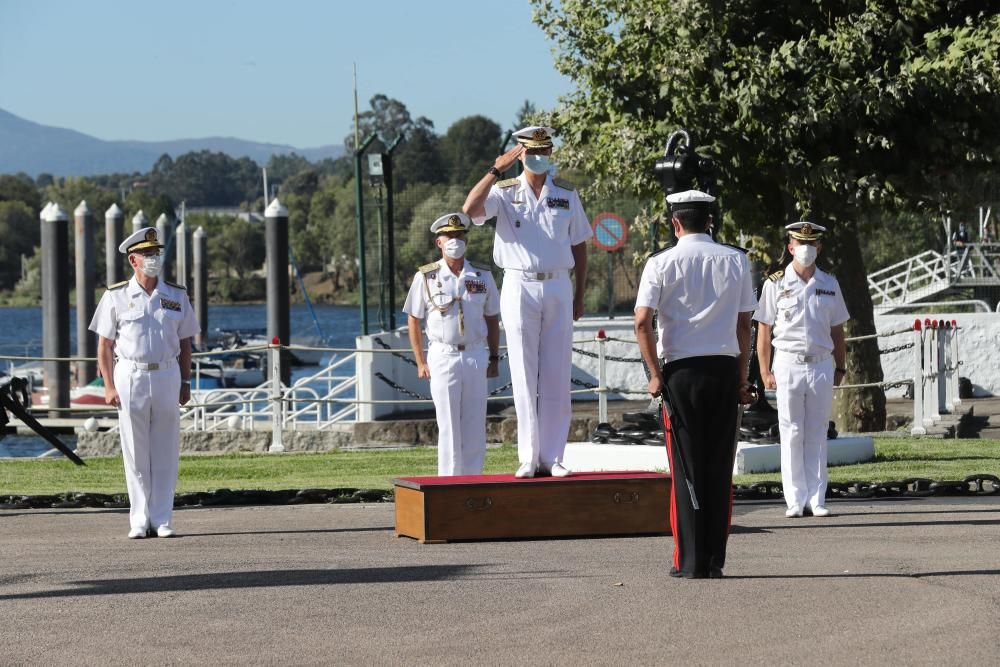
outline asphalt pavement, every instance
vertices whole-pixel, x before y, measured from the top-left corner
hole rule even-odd
[[[0,512],[0,665],[234,664],[560,664],[993,664],[1000,647],[1000,497],[831,501],[832,518],[786,519],[777,503],[743,503],[736,506],[725,580],[678,580],[667,576],[673,544],[670,537],[535,540],[425,545],[394,535],[392,504],[186,509],[174,513],[179,538],[127,541],[127,516],[116,510],[30,510]]]

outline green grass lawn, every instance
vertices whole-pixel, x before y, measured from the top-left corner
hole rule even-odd
[[[181,460],[178,492],[205,491],[221,488],[237,489],[360,488],[390,488],[392,479],[400,476],[433,475],[436,471],[436,450],[432,448],[292,454],[241,454],[184,456]],[[1000,440],[952,440],[897,438],[876,438],[876,460],[868,463],[830,468],[830,478],[834,481],[887,481],[915,477],[924,477],[938,480],[959,479],[973,473],[987,473],[1000,476]],[[88,459],[86,467],[78,467],[64,459],[0,460],[0,495],[51,494],[72,491],[119,493],[125,491],[124,476],[120,457]],[[517,467],[516,447],[505,446],[487,451],[485,473],[512,473]],[[741,484],[780,479],[779,472],[738,476],[734,481]]]

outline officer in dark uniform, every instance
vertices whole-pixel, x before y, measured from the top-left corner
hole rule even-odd
[[[689,578],[722,577],[732,505],[732,471],[735,454],[738,404],[752,401],[747,375],[752,313],[756,307],[750,265],[744,252],[714,241],[708,233],[714,197],[691,189],[667,197],[678,243],[651,256],[644,267],[635,308],[635,329],[642,356],[650,374],[649,391],[654,397],[662,395],[669,405],[668,457],[673,480],[670,517],[675,546],[671,576]],[[654,312],[658,312],[659,348],[653,334]]]

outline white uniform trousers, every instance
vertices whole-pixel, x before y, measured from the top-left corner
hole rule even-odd
[[[180,372],[176,363],[168,362],[168,367],[157,370],[143,370],[128,360],[119,360],[114,367],[115,386],[120,397],[119,422],[127,488],[130,501],[130,526],[134,529],[156,528],[170,523],[178,474],[179,452],[179,410]]]
[[[501,297],[501,315],[505,330],[518,430],[518,456],[520,464],[549,465],[562,461],[568,435],[571,415],[570,389],[573,319],[573,297],[571,280],[565,270],[560,276],[546,280],[536,280],[518,271],[505,271]]]
[[[783,490],[788,508],[814,507],[824,505],[828,479],[827,462],[827,440],[828,424],[832,410],[834,364],[831,356],[821,361],[810,363],[797,361],[796,355],[775,350],[773,368],[777,385],[776,396],[781,444],[781,469]]]
[[[432,342],[429,347],[428,356],[431,395],[435,406],[438,431],[438,476],[477,475],[482,473],[486,448],[487,379],[488,353],[481,343],[464,351],[455,350],[453,346]]]

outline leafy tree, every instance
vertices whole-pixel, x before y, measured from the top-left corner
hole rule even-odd
[[[441,255],[434,243],[434,237],[429,230],[431,223],[443,214],[460,210],[468,191],[464,186],[452,185],[440,185],[426,188],[427,195],[413,207],[407,230],[397,256],[397,283],[404,296],[418,267],[428,262],[440,259]],[[471,260],[492,264],[492,229],[488,227],[474,227],[468,234],[467,257]]]
[[[292,153],[280,155],[275,153],[270,157],[266,165],[269,182],[276,183],[282,183],[293,176],[301,172],[312,168],[314,166],[304,157],[292,152]]]
[[[435,134],[433,122],[424,117],[419,117],[409,130],[404,141],[393,154],[393,172],[397,191],[401,191],[413,183],[440,183],[446,180],[447,176],[441,155],[440,138]]]
[[[284,180],[280,188],[279,195],[283,198],[289,194],[293,194],[306,197],[307,201],[319,188],[320,174],[315,168],[311,167],[298,172]]]
[[[230,276],[232,270],[240,280],[245,279],[251,271],[259,270],[265,260],[266,252],[264,228],[261,224],[248,223],[237,217],[224,217],[219,219],[216,234],[208,241],[208,251],[210,264],[217,275]]]
[[[40,241],[40,228],[36,211],[21,201],[0,201],[0,263],[0,290],[12,289],[21,277],[21,256],[31,257]]]
[[[450,175],[449,183],[470,187],[479,180],[496,158],[501,138],[500,126],[490,119],[480,115],[474,115],[457,120],[448,130],[441,142],[441,154]]]
[[[183,154],[171,163],[168,156],[160,157],[150,177],[150,189],[157,194],[162,194],[177,202],[186,201],[189,206],[237,206],[245,201],[254,199],[261,190],[262,185],[260,172],[256,163],[246,157],[235,159],[223,153],[205,150]]]
[[[751,0],[717,3],[597,0],[534,0],[536,20],[557,45],[556,67],[578,86],[550,117],[565,141],[559,159],[593,172],[596,190],[630,192],[653,198],[662,212],[662,200],[649,168],[673,128],[688,127],[705,141],[705,152],[716,157],[724,211],[738,227],[766,234],[777,245],[783,223],[805,217],[832,228],[826,246],[854,319],[848,325],[849,336],[875,332],[860,240],[871,211],[912,210],[934,215],[954,195],[952,176],[995,166],[1000,126],[995,120],[1000,110],[1000,19],[992,4],[981,0],[811,1],[790,4]],[[884,393],[879,389],[839,391],[835,419],[848,430],[876,430],[884,427]],[[883,379],[875,340],[851,346],[848,383],[879,381]]]
[[[517,112],[514,122],[514,131],[534,124],[535,117],[538,112],[535,106],[531,101],[526,99]]]
[[[377,134],[378,138],[374,150],[378,150],[409,130],[412,125],[411,116],[404,103],[383,94],[377,94],[370,99],[370,109],[359,113],[358,117],[359,139],[362,141],[372,133]],[[345,137],[344,144],[349,154],[353,152],[356,147],[353,122],[351,132]]]
[[[132,219],[140,210],[151,223],[155,223],[156,218],[152,214],[155,198],[151,192],[145,189],[133,189],[126,197],[122,205],[125,218],[124,227],[127,233],[131,229]]]
[[[332,281],[335,287],[355,290],[358,282],[357,265],[357,240],[355,220],[355,197],[353,180],[347,180],[337,177],[322,179],[320,188],[312,197],[309,209],[309,226],[316,240],[315,244],[321,254],[324,265],[330,268]]]
[[[349,179],[353,178],[354,168],[353,154],[348,154],[335,159],[329,158],[322,160],[316,164],[316,170],[322,176],[335,176],[344,179]]]
[[[41,196],[32,179],[25,174],[12,175],[6,174],[0,174],[0,202],[9,201],[17,201],[22,203],[30,209],[35,210],[40,210],[41,204]]]

